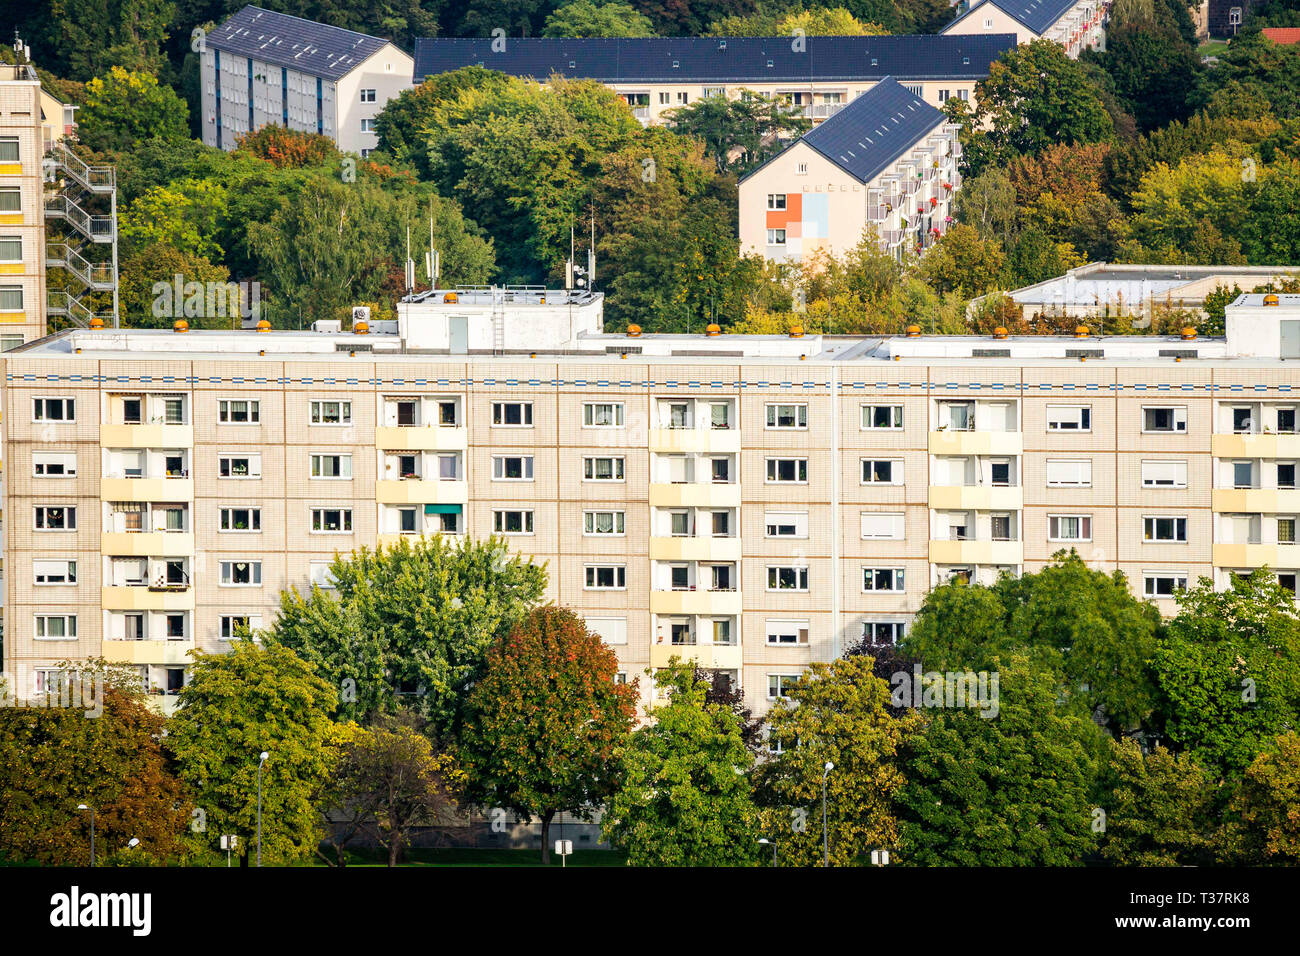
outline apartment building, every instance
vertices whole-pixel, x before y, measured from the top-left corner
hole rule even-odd
[[[574,608],[617,652],[625,680],[682,656],[729,677],[761,712],[809,662],[832,659],[862,639],[896,642],[932,586],[954,578],[981,582],[1040,569],[1060,550],[1074,548],[1094,567],[1125,572],[1135,592],[1171,613],[1176,593],[1204,575],[1226,585],[1230,574],[1266,565],[1291,589],[1300,570],[1299,398],[1300,296],[1243,296],[1229,309],[1227,338],[1077,335],[1064,337],[850,337],[608,334],[549,318],[553,348],[490,349],[412,346],[415,325],[446,326],[463,315],[458,298],[444,292],[403,306],[405,332],[70,330],[4,354],[5,670],[23,683],[49,680],[58,661],[100,655],[135,665],[164,708],[184,682],[189,650],[220,651],[239,628],[269,625],[284,587],[328,586],[332,555],[420,534],[503,536],[514,550],[548,566],[547,598]],[[508,308],[526,315],[541,294],[522,290]],[[546,291],[547,305],[564,301],[565,291]]]
[[[598,80],[623,97],[643,124],[667,123],[667,112],[710,96],[740,96],[743,90],[784,99],[818,124],[891,75],[927,103],[938,107],[951,98],[970,100],[976,83],[988,75],[989,65],[1017,43],[1014,31],[976,36],[907,36],[727,38],[432,38],[416,40],[414,81],[418,84],[431,76],[473,65],[543,82],[551,76]]]
[[[741,251],[759,253],[774,261],[800,262],[824,252],[839,257],[857,246],[870,229],[882,248],[900,256],[905,249],[924,250],[948,229],[953,198],[962,181],[956,165],[961,154],[958,130],[941,111],[889,76],[831,118],[810,130],[789,147],[740,179],[738,192]]]
[[[244,7],[202,39],[201,63],[203,143],[227,150],[235,149],[239,136],[269,125],[328,136],[343,151],[366,155],[378,145],[373,121],[389,100],[411,86],[412,58],[389,41],[251,6]]]
[[[984,35],[1014,33],[1017,43],[1027,43],[1037,39],[1047,39],[1062,45],[1070,57],[1077,57],[1084,49],[1104,49],[1105,31],[1111,4],[1109,0],[971,0],[953,22],[943,29],[942,35]]]

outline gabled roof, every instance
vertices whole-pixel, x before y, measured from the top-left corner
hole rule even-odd
[[[221,51],[254,58],[270,64],[298,70],[308,74],[334,80],[342,78],[387,44],[387,40],[267,10],[249,4],[234,14],[205,38],[208,46]]]
[[[888,75],[910,79],[981,79],[987,76],[990,63],[1017,44],[1013,33],[963,36],[920,35],[804,38],[806,48],[796,51],[791,37],[689,38],[508,38],[502,43],[489,38],[422,38],[416,40],[414,82],[420,83],[427,77],[475,64],[515,76],[544,79],[553,74],[610,83],[718,83],[795,82],[878,79]]]
[[[1078,0],[983,0],[983,2],[975,2],[967,11],[952,22],[949,27],[974,13],[987,3],[996,7],[1026,26],[1040,37],[1075,4]]]
[[[864,184],[889,167],[911,147],[937,126],[948,121],[944,113],[925,102],[891,77],[887,77],[795,142],[805,144]],[[765,163],[742,178],[742,182],[764,167]]]
[[[1268,27],[1262,29],[1263,35],[1277,45],[1294,45],[1300,42],[1300,28],[1290,27]]]

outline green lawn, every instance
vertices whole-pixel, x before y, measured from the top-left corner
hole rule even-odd
[[[1212,40],[1205,43],[1198,47],[1198,52],[1202,57],[1213,56],[1218,56],[1224,53],[1228,48],[1228,42]]]

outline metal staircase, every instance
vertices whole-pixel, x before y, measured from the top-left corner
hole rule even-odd
[[[46,222],[60,222],[67,227],[66,235],[54,237],[46,244],[46,267],[63,269],[79,283],[81,291],[47,291],[47,315],[65,317],[76,325],[88,328],[94,320],[115,328],[119,326],[118,270],[118,237],[116,225],[116,170],[110,166],[90,166],[61,143],[54,143],[48,151],[44,163],[45,182],[54,189],[45,196],[44,209]],[[97,313],[81,300],[89,294],[112,293],[112,310]],[[89,257],[85,254],[90,246],[106,247],[107,259]]]

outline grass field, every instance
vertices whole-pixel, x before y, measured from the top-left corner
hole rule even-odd
[[[1229,44],[1225,41],[1208,41],[1197,48],[1200,56],[1204,57],[1221,55],[1227,50]]]

